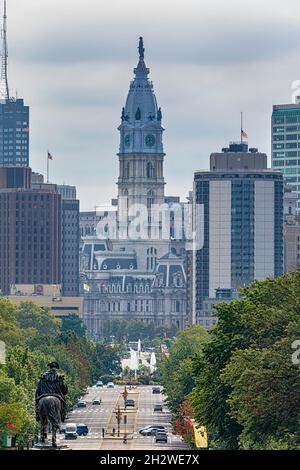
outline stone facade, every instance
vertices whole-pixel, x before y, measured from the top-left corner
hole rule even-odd
[[[145,66],[143,41],[140,37],[139,48],[139,62],[134,71],[134,79],[131,83],[125,106],[122,110],[121,123],[118,129],[120,133],[118,195],[116,210],[98,211],[81,215],[81,229],[82,236],[81,286],[84,297],[84,312],[89,334],[98,338],[102,337],[104,323],[115,319],[132,320],[141,320],[147,323],[175,325],[180,329],[188,325],[186,301],[185,244],[184,235],[177,237],[175,232],[182,222],[174,216],[175,207],[183,212],[185,203],[181,203],[178,197],[166,197],[163,169],[164,157],[162,135],[164,130],[162,126],[162,113],[157,103],[152,84],[148,79],[149,69]],[[153,219],[154,208],[158,206],[168,213],[167,230],[163,233],[161,220]],[[144,217],[133,236],[131,229],[134,225],[137,207],[140,207]]]

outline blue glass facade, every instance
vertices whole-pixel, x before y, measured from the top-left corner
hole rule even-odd
[[[204,204],[204,240],[203,249],[196,251],[196,280],[195,278],[196,286],[196,296],[195,301],[197,310],[201,309],[202,304],[204,299],[209,296],[209,181],[199,181],[196,185],[196,204]]]
[[[282,171],[284,175],[286,183],[290,185],[292,190],[296,192],[298,196],[298,213],[300,213],[300,156],[300,104],[288,104],[284,105],[274,105],[273,107],[271,133],[272,132],[272,168]]]
[[[0,164],[22,166],[29,166],[29,107],[24,105],[23,99],[19,99],[15,100],[11,99],[4,103],[0,103]]]
[[[283,242],[283,222],[284,218],[283,209],[283,193],[284,195],[283,181],[275,181],[274,186],[274,216],[275,220],[274,235],[274,267],[275,277],[282,275],[284,270],[283,265],[284,265]]]
[[[231,182],[231,288],[236,289],[251,282],[254,278],[254,247],[255,207],[255,192],[254,181],[241,177]]]
[[[279,172],[267,170],[263,171],[237,171],[228,172],[215,171],[196,173],[194,179],[195,200],[196,204],[204,204],[204,245],[202,249],[196,252],[195,281],[195,305],[196,311],[201,310],[204,299],[209,297],[210,290],[210,258],[212,254],[210,250],[210,239],[214,234],[209,234],[210,218],[215,217],[209,204],[210,198],[210,186],[213,181],[227,181],[231,183],[231,218],[229,222],[231,226],[231,259],[229,284],[231,289],[235,290],[250,283],[255,280],[257,266],[255,254],[256,247],[263,247],[268,242],[261,233],[265,229],[258,234],[256,229],[261,222],[261,213],[259,219],[256,211],[259,211],[260,202],[257,198],[262,197],[261,204],[269,207],[271,218],[274,212],[273,229],[272,225],[268,225],[268,230],[274,231],[274,249],[272,253],[274,277],[278,277],[283,274],[283,175]],[[274,197],[273,205],[271,199],[264,200],[264,196],[260,196],[261,193],[257,193],[256,182],[266,182],[268,197]],[[222,235],[220,235],[220,245],[222,245]],[[264,183],[259,188],[265,188]]]

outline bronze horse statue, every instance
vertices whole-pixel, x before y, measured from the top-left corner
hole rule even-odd
[[[52,447],[57,448],[56,439],[57,430],[60,429],[61,422],[64,422],[66,415],[66,402],[65,397],[68,391],[68,387],[64,382],[64,376],[57,373],[59,366],[57,362],[52,362],[48,365],[50,369],[46,373],[42,374],[36,390],[35,401],[36,399],[36,418],[39,423],[40,421],[41,429],[41,443],[45,443],[47,439],[47,432],[48,424],[51,423],[52,435]]]

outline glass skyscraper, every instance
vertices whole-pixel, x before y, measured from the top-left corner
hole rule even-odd
[[[288,104],[284,105],[273,105],[272,122],[272,168],[283,172],[285,181],[290,186],[291,190],[296,192],[298,197],[297,206],[298,215],[300,212],[300,104]]]
[[[0,165],[29,166],[29,107],[24,105],[23,99],[15,99],[11,98],[0,102]]]
[[[203,206],[203,236],[204,242],[202,248],[194,252],[194,287],[193,314],[196,318],[202,308],[203,300],[215,297],[217,289],[228,289],[235,290],[247,285],[256,279],[262,280],[268,277],[274,278],[283,274],[283,177],[282,173],[267,168],[267,155],[259,152],[255,149],[248,149],[247,144],[232,143],[229,147],[223,149],[222,153],[212,153],[210,159],[210,171],[200,171],[195,173],[194,180],[194,203]]]

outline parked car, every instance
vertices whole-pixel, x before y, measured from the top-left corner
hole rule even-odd
[[[152,394],[160,394],[161,392],[161,391],[160,387],[153,387],[152,390]]]
[[[112,382],[108,382],[107,384],[107,388],[114,388],[114,383]]]
[[[145,436],[148,436],[155,435],[157,431],[158,433],[159,431],[161,432],[165,431],[165,427],[160,425],[151,425],[141,429],[139,432],[141,434]]]
[[[94,398],[92,402],[92,405],[101,405],[102,401],[101,398]]]
[[[157,432],[155,436],[155,443],[162,442],[163,442],[167,443],[168,441],[168,437],[166,433],[165,432],[163,433],[161,432]]]
[[[103,382],[101,381],[97,381],[96,386],[98,388],[102,388],[103,386]]]
[[[65,439],[77,439],[78,435],[77,434],[77,425],[74,423],[67,423],[65,429]]]
[[[89,430],[87,425],[82,423],[78,424],[77,425],[77,434],[80,436],[86,436],[88,434]]]
[[[80,408],[85,408],[87,405],[86,401],[82,400],[81,400],[77,403],[77,407]]]
[[[125,407],[135,407],[135,401],[132,399],[127,399],[125,402]]]
[[[154,412],[162,412],[163,410],[163,408],[161,404],[157,404],[155,405],[154,406]]]

